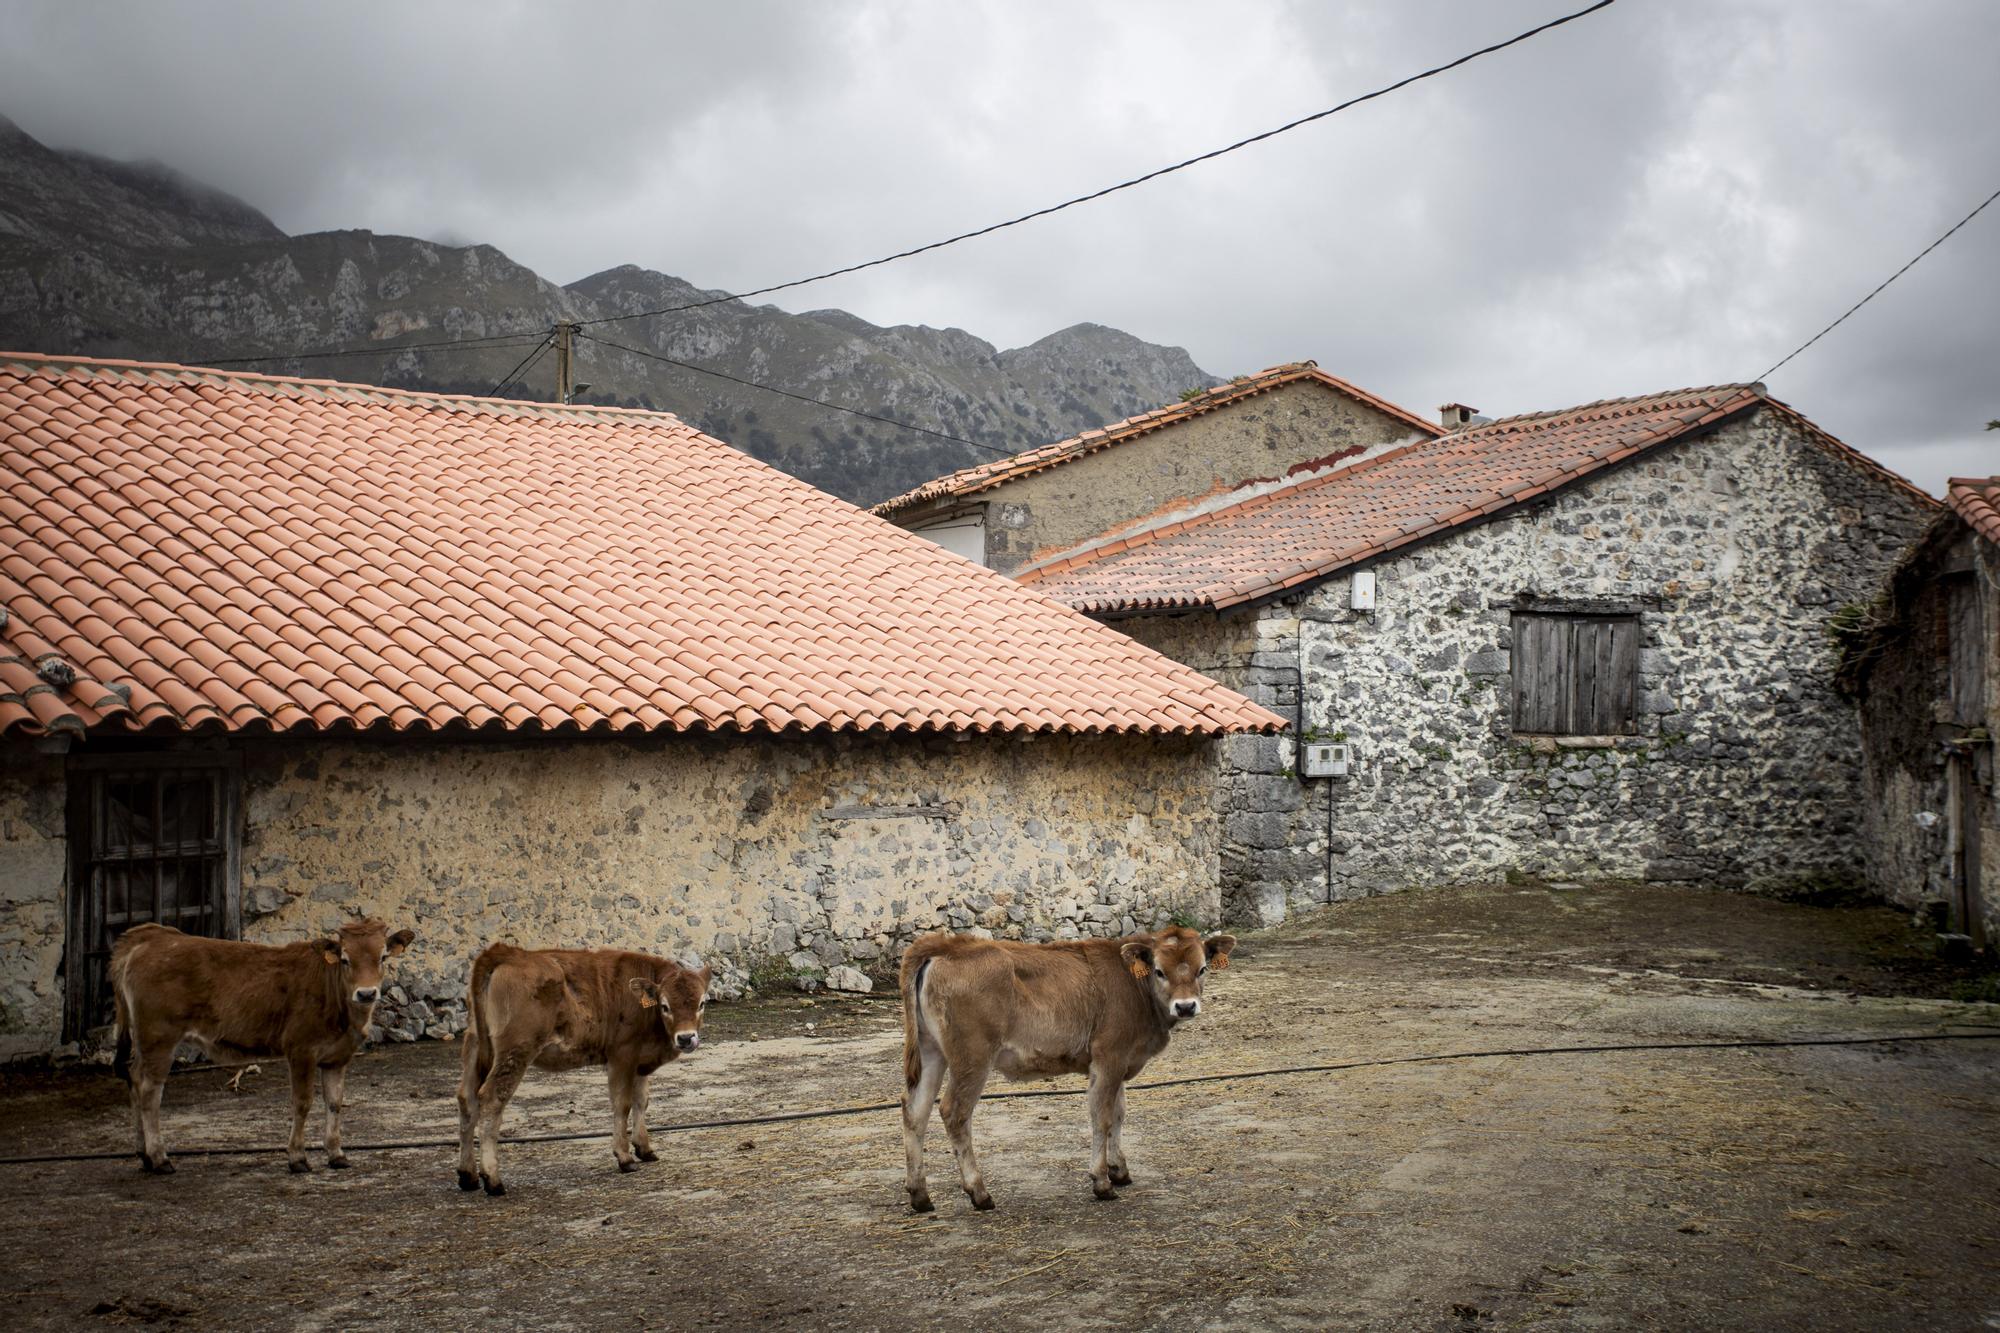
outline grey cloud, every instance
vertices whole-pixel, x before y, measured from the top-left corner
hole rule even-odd
[[[711,286],[755,286],[929,240],[1142,171],[1284,120],[1541,21],[1569,2],[1231,6],[966,0],[959,4],[500,5],[136,6],[13,5],[0,65],[0,110],[49,143],[166,161],[262,206],[290,231],[351,226],[488,240],[558,281],[632,261]],[[1086,319],[1183,346],[1220,374],[1305,356],[1420,411],[1457,398],[1497,413],[1756,375],[1889,273],[2000,181],[2000,92],[1989,63],[2000,42],[2000,8],[1982,0],[1627,3],[1522,47],[1179,176],[1013,232],[778,298],[790,309],[842,306],[875,321],[958,325],[1010,344]],[[1986,421],[2000,412],[2000,205],[1774,380],[1771,388],[1837,433],[1935,489],[1950,472],[2000,472]]]

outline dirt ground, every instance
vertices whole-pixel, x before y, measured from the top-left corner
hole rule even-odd
[[[163,1116],[178,1175],[144,1177],[131,1159],[0,1167],[0,1281],[10,1326],[458,1327],[477,1321],[551,1328],[1262,1328],[2000,1328],[2000,1041],[1519,1056],[1397,1065],[1133,1091],[1125,1141],[1137,1182],[1112,1203],[1091,1199],[1081,1097],[988,1101],[973,1123],[998,1211],[976,1214],[962,1197],[941,1129],[932,1131],[933,1216],[906,1212],[894,1113],[660,1134],[673,1123],[892,1099],[900,1089],[895,1002],[797,999],[717,1008],[704,1049],[654,1080],[659,1163],[619,1176],[603,1139],[506,1148],[507,1197],[460,1193],[446,1147],[363,1152],[358,1145],[453,1135],[457,1047],[431,1043],[364,1054],[349,1076],[351,1171],[288,1176],[281,1155],[196,1157],[190,1147],[276,1145],[284,1135],[283,1071],[269,1066],[233,1094],[213,1069],[175,1077]],[[1690,889],[1522,886],[1412,894],[1341,906],[1245,941],[1202,1018],[1184,1028],[1145,1079],[1446,1052],[1566,1045],[1944,1032],[2000,1034],[2000,1006],[1939,997],[1988,993],[1989,982],[1935,962],[1901,916],[1884,910],[1807,908]],[[130,1136],[123,1089],[103,1070],[8,1075],[0,1084],[0,1155],[126,1150]],[[609,1118],[601,1074],[529,1075],[509,1127],[519,1133],[601,1130]]]

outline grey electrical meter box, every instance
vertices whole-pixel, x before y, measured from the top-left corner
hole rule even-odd
[[[1304,765],[1303,772],[1306,777],[1347,777],[1351,770],[1351,754],[1349,745],[1339,743],[1309,742],[1304,745]]]

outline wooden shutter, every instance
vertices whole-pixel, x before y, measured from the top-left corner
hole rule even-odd
[[[1525,733],[1565,735],[1625,735],[1636,730],[1636,686],[1638,670],[1639,626],[1635,616],[1517,613],[1514,619],[1513,677],[1514,687],[1514,730]]]
[[[1513,640],[1514,728],[1518,731],[1539,734],[1561,734],[1568,699],[1564,678],[1567,649],[1566,620],[1561,616],[1522,614],[1515,615]]]

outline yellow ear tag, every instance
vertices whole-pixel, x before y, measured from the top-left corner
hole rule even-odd
[[[639,995],[639,1002],[643,1008],[648,1008],[657,1007],[658,1001],[654,996],[648,993],[642,992]]]
[[[1228,953],[1214,955],[1208,962],[1212,970],[1225,970],[1230,966]]]
[[[338,953],[332,951],[322,950],[323,957],[327,964],[337,966],[340,961]]]
[[[1133,961],[1128,964],[1128,969],[1135,978],[1142,981],[1148,977],[1150,969],[1143,962]]]

